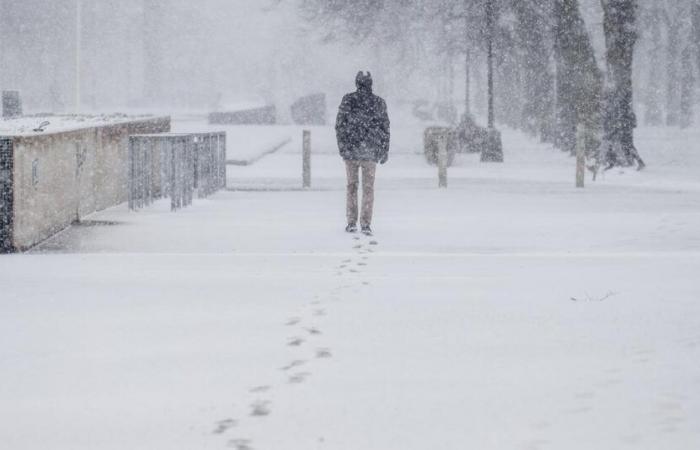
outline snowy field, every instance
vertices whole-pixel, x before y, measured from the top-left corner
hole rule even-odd
[[[120,206],[94,215],[27,254],[0,257],[0,447],[16,450],[299,449],[367,450],[478,449],[658,449],[695,450],[700,444],[700,131],[640,130],[638,144],[649,170],[610,172],[583,190],[575,190],[573,159],[515,132],[504,132],[505,165],[482,165],[476,155],[459,155],[446,190],[438,190],[436,172],[420,155],[421,129],[397,124],[390,162],[379,169],[374,239],[344,234],[344,169],[334,150],[332,128],[313,128],[313,189],[301,191],[300,127],[257,129],[240,128],[228,151],[249,154],[267,139],[290,135],[293,143],[249,167],[230,167],[228,190],[172,215],[165,201],[135,214]]]

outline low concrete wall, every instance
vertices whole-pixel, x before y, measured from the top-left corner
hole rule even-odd
[[[128,135],[135,134],[170,132],[170,118],[155,118],[49,134],[11,137],[13,162],[12,179],[13,204],[11,222],[12,250],[19,251],[27,249],[55,234],[86,215],[128,201]]]

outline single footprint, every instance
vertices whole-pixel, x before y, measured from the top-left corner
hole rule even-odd
[[[305,364],[307,362],[303,360],[295,360],[284,366],[279,369],[283,371],[288,371],[292,369],[300,366]]]
[[[362,247],[362,245],[360,244],[356,245],[352,248],[357,249],[361,249]]]
[[[297,325],[300,321],[301,319],[297,317],[295,317],[288,319],[288,321],[284,324],[287,326],[292,326]]]
[[[250,389],[249,392],[254,393],[259,393],[268,392],[271,388],[271,386],[267,385],[260,385],[262,386],[257,386]]]
[[[314,311],[314,316],[321,317],[326,315],[326,311],[323,309],[318,309]]]
[[[610,378],[610,379],[603,380],[599,382],[595,383],[595,386],[604,388],[607,387],[615,386],[623,383],[621,379],[614,378]]]
[[[235,449],[236,450],[253,450],[252,443],[249,439],[233,439],[228,442],[228,446]]]
[[[374,246],[378,245],[378,241],[374,240],[373,240],[369,242],[369,244]]]
[[[544,446],[549,445],[550,441],[543,439],[533,439],[531,440],[526,442],[524,448],[527,450],[538,450]]]
[[[350,269],[349,272],[352,273],[357,273],[359,272],[355,269]]]
[[[632,352],[636,355],[645,356],[652,355],[656,352],[654,350],[650,349],[642,348],[644,349],[638,349]]]
[[[320,359],[331,358],[332,356],[330,349],[326,348],[320,348],[316,350],[316,357]]]
[[[359,266],[367,266],[367,263],[363,262],[360,262],[356,264]]]
[[[367,281],[363,281],[362,284],[366,286],[369,286],[370,284],[371,283]]]
[[[237,421],[233,419],[225,419],[216,423],[216,427],[214,431],[213,430],[213,434],[222,434],[224,433],[231,428],[235,427],[237,425]]]
[[[682,411],[683,407],[682,406],[679,402],[671,401],[660,401],[655,404],[656,409],[664,411]]]
[[[595,394],[596,393],[587,391],[588,392],[581,392],[576,394],[575,397],[577,399],[582,399],[580,400],[587,399],[591,399],[595,397]]]
[[[532,428],[536,430],[541,431],[551,427],[551,423],[550,423],[546,421],[540,421],[532,424]]]
[[[294,375],[290,376],[288,380],[290,384],[299,384],[304,382],[310,375],[310,373],[306,372],[299,372],[301,373],[292,374]]]
[[[255,401],[251,406],[251,411],[250,415],[258,417],[266,416],[270,414],[270,406],[269,408],[270,402],[268,401]]]
[[[290,338],[287,345],[290,346],[301,346],[304,342],[304,340],[302,338],[298,337],[292,337],[294,338]]]
[[[683,417],[673,416],[675,417],[666,417],[659,421],[659,424],[663,426],[664,427],[672,427],[676,428],[677,426],[682,424],[687,420]]]
[[[568,414],[572,414],[572,415],[588,413],[588,412],[592,411],[592,408],[588,406],[584,406],[580,407],[570,408],[563,411],[564,412]]]
[[[642,439],[641,435],[637,434],[632,434],[628,435],[620,436],[620,440],[624,443],[630,445],[635,445],[639,444],[642,440]]]
[[[346,259],[342,261],[343,264],[347,264],[352,262],[351,259]]]
[[[319,329],[315,327],[310,327],[312,328],[307,328],[306,331],[311,335],[321,335],[322,333]]]

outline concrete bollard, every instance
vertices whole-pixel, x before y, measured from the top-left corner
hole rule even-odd
[[[586,139],[585,129],[583,125],[579,124],[577,128],[576,139],[576,188],[584,188],[585,182],[585,161]]]
[[[309,130],[303,130],[303,147],[302,152],[303,162],[302,166],[303,184],[303,188],[311,188],[311,134]]]
[[[439,181],[438,186],[441,188],[447,188],[447,162],[448,158],[447,151],[447,135],[442,132],[438,138],[438,156],[437,154],[438,177]]]
[[[10,119],[22,116],[23,114],[22,107],[22,103],[19,91],[2,91],[2,117],[6,119]]]

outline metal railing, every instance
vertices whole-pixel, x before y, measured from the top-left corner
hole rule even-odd
[[[226,187],[226,136],[224,132],[209,133],[179,134],[170,133],[130,136],[129,147],[129,209],[134,210],[149,206],[155,199],[170,197],[172,211],[191,205],[195,190],[198,198],[204,198]]]

